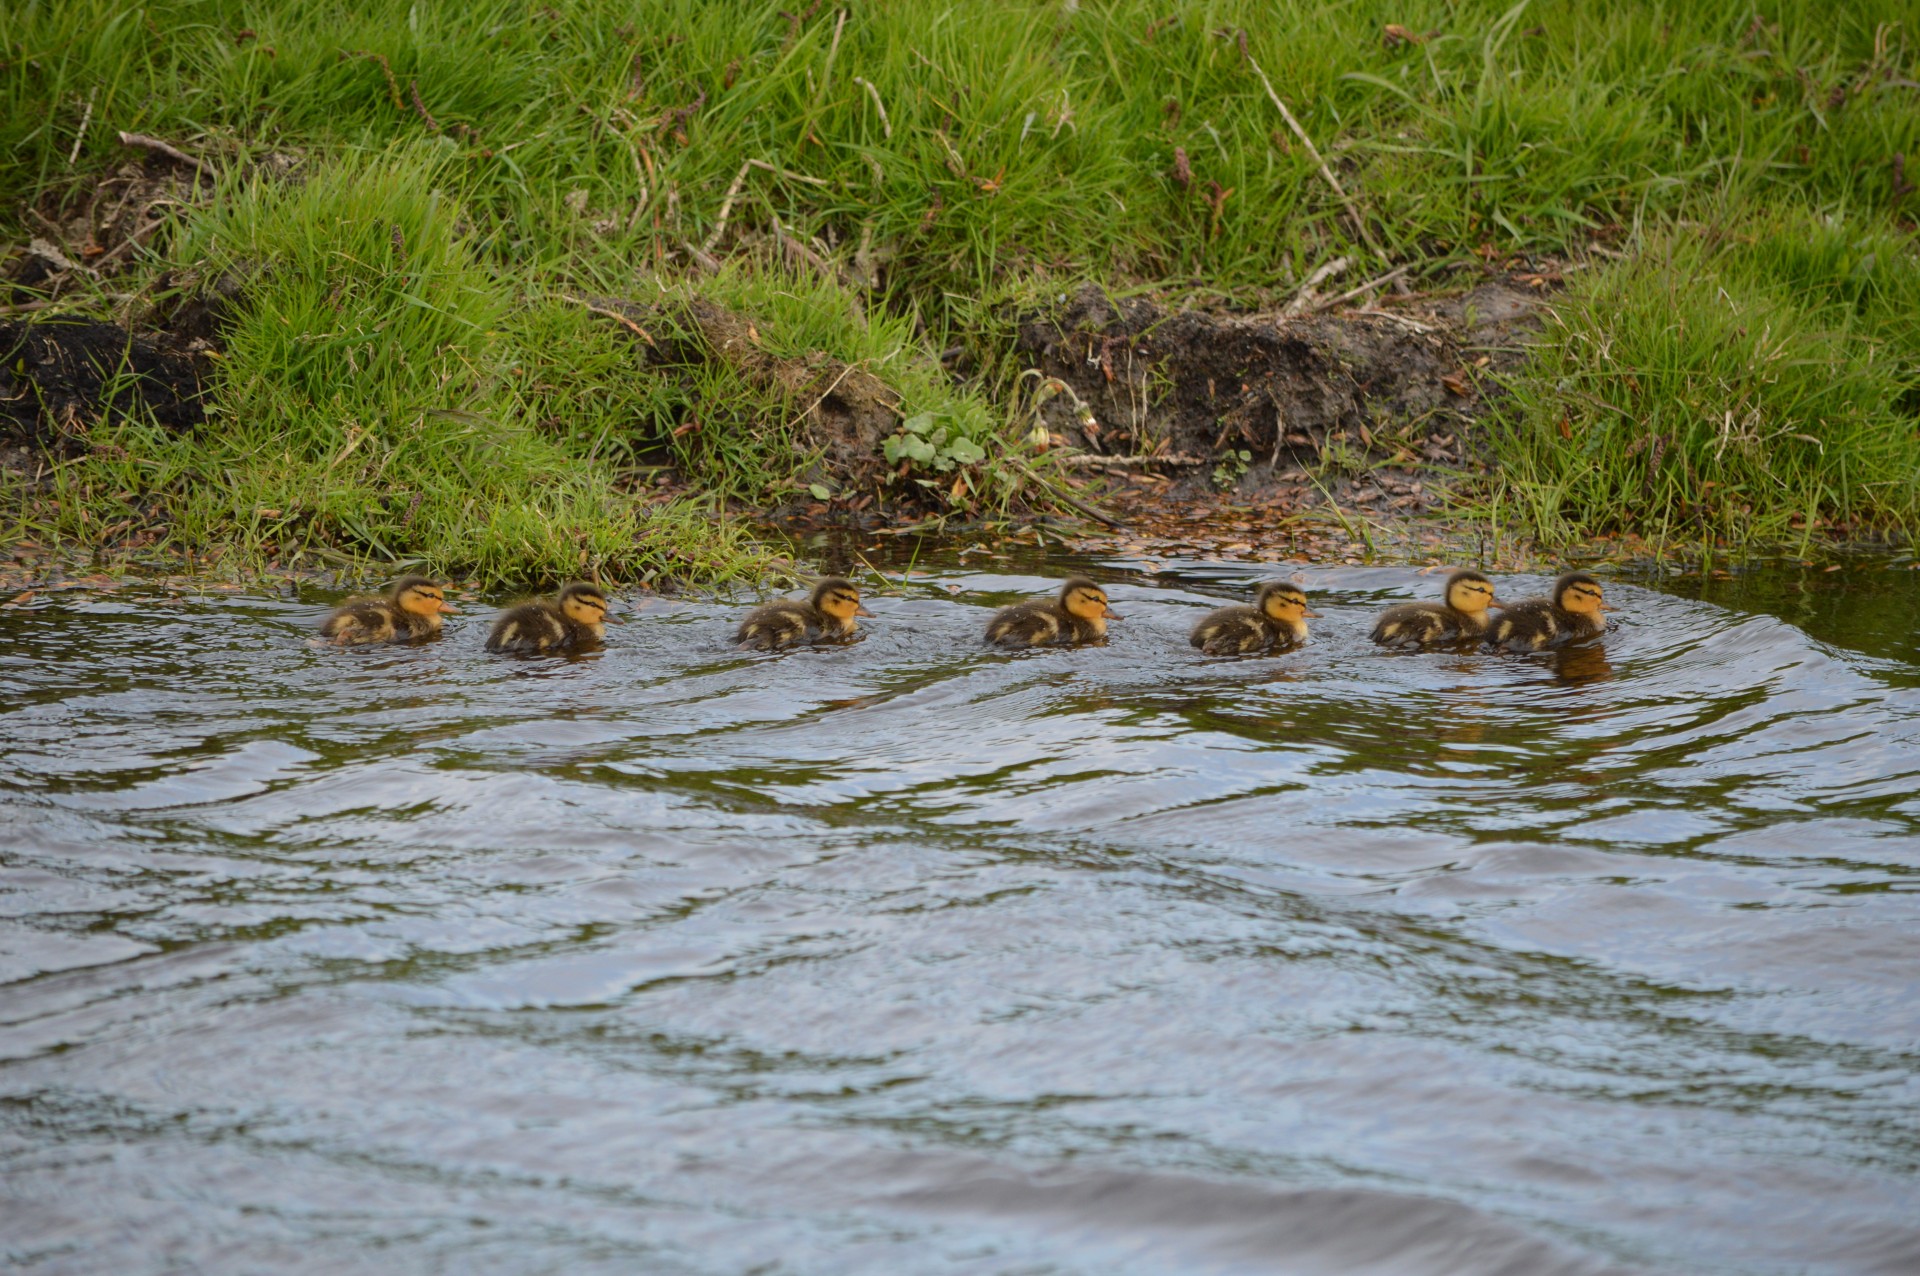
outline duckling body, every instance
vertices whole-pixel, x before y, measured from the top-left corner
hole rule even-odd
[[[1407,603],[1388,608],[1378,618],[1370,637],[1374,643],[1390,647],[1415,648],[1483,638],[1490,627],[1489,607],[1504,607],[1494,596],[1492,583],[1477,571],[1458,571],[1448,578],[1441,603],[1421,602]]]
[[[1056,598],[1032,600],[999,609],[990,621],[984,637],[988,643],[1014,648],[1061,644],[1080,644],[1099,641],[1106,637],[1106,621],[1121,619],[1109,606],[1104,590],[1087,578],[1075,577],[1065,582]]]
[[[487,652],[533,654],[582,649],[598,643],[603,638],[608,599],[599,587],[587,582],[573,582],[564,587],[553,599],[537,599],[510,608],[498,618],[485,644]]]
[[[1307,636],[1306,618],[1318,618],[1318,614],[1308,610],[1304,591],[1289,582],[1271,581],[1259,585],[1253,606],[1238,605],[1219,608],[1206,615],[1192,629],[1189,642],[1208,655],[1246,655],[1286,649],[1304,642]]]
[[[1525,600],[1508,606],[1486,635],[1486,642],[1494,647],[1516,652],[1539,651],[1592,637],[1605,630],[1604,612],[1610,609],[1604,604],[1601,586],[1592,576],[1579,572],[1566,573],[1556,581],[1550,597]]]
[[[874,615],[861,604],[858,588],[846,579],[835,577],[818,582],[807,601],[781,600],[756,608],[743,619],[734,638],[737,645],[758,650],[779,650],[809,641],[844,641],[856,633],[855,617]]]
[[[438,636],[442,628],[442,615],[457,610],[445,602],[442,586],[425,577],[409,576],[396,581],[385,596],[347,600],[321,623],[320,636],[342,646],[408,641]]]

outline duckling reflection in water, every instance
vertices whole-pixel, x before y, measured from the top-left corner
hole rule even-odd
[[[1548,658],[1557,681],[1568,686],[1582,686],[1611,679],[1615,675],[1603,644],[1593,643],[1566,647],[1551,652]]]
[[[1509,605],[1488,633],[1486,641],[1497,648],[1518,652],[1539,651],[1596,636],[1607,628],[1603,613],[1607,611],[1600,582],[1584,572],[1568,572],[1556,580],[1550,597],[1525,600]]]
[[[785,649],[805,641],[845,641],[856,633],[855,617],[874,615],[862,605],[858,588],[845,578],[831,577],[818,582],[807,601],[781,600],[756,608],[745,617],[734,636],[736,644],[751,649],[767,651]]]
[[[1073,577],[1064,582],[1056,598],[1036,599],[1002,608],[991,618],[985,633],[985,642],[1010,648],[1089,643],[1105,640],[1107,621],[1123,619],[1110,608],[1105,590],[1085,577]]]
[[[1286,649],[1305,642],[1308,634],[1307,618],[1319,618],[1319,614],[1309,610],[1304,590],[1288,581],[1267,581],[1258,586],[1252,606],[1237,605],[1218,608],[1201,619],[1190,632],[1190,644],[1209,655],[1246,655]]]
[[[1493,584],[1480,572],[1470,570],[1454,572],[1446,582],[1442,602],[1411,602],[1390,607],[1379,616],[1370,636],[1374,644],[1406,649],[1477,639],[1486,634],[1491,620],[1487,610],[1505,606],[1495,596]]]
[[[340,646],[406,641],[438,636],[442,628],[442,615],[456,613],[457,609],[445,601],[443,587],[424,576],[406,576],[394,582],[385,596],[353,598],[340,605],[320,626],[320,636]]]
[[[509,608],[495,623],[485,645],[487,652],[533,654],[582,649],[596,645],[603,638],[608,609],[607,597],[601,587],[581,580],[567,585],[552,599],[536,599]]]

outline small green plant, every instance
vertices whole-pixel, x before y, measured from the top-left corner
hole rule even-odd
[[[924,467],[942,473],[948,473],[959,467],[974,465],[985,460],[985,449],[973,439],[936,423],[939,417],[933,413],[921,413],[902,421],[898,432],[883,441],[883,454],[890,464],[898,464],[903,458],[918,467]]]
[[[1234,486],[1248,472],[1252,459],[1252,453],[1244,449],[1230,449],[1221,454],[1221,459],[1212,472],[1212,480],[1214,488],[1224,491]]]

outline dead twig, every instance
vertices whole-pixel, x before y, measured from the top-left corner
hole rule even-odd
[[[1419,322],[1392,311],[1368,308],[1351,312],[1356,315],[1380,319],[1412,332],[1420,334],[1429,334],[1438,330],[1435,326]]]
[[[191,167],[197,172],[206,167],[203,161],[160,139],[145,135],[122,131],[117,136],[123,146],[147,150]]]
[[[1269,98],[1279,111],[1287,125],[1301,143],[1325,180],[1343,204],[1357,232],[1369,248],[1383,256],[1356,204],[1344,189],[1304,128],[1274,89],[1264,72],[1242,45],[1242,51],[1248,64],[1260,80]]]
[[[823,68],[817,97],[823,97],[827,92],[834,63],[848,17],[848,11],[843,8],[838,14],[829,50]]]
[[[726,191],[713,229],[702,245],[704,251],[710,253],[718,244],[725,231],[734,204],[754,163],[750,160],[742,165]]]
[[[883,127],[883,136],[887,139],[891,139],[891,127],[889,118],[877,88],[865,78],[856,76],[853,81],[865,88],[875,107]]]
[[[1082,453],[1059,458],[1058,463],[1071,468],[1109,468],[1122,469],[1167,466],[1196,466],[1208,463],[1206,458],[1177,454],[1158,456],[1108,456]]]
[[[1412,269],[1413,263],[1408,263],[1380,276],[1366,282],[1335,297],[1314,303],[1307,308],[1308,313],[1317,313],[1352,300],[1364,294],[1394,281]]]
[[[567,294],[559,294],[562,300],[582,307],[592,313],[615,320],[641,339],[650,347],[656,347],[655,341],[645,329],[622,313]]]
[[[73,167],[76,163],[89,129],[94,109],[96,89],[90,91],[79,127],[69,158],[69,167]]]
[[[1007,461],[1012,467],[1068,506],[1086,516],[1113,528],[1124,528],[1125,524],[1115,516],[1075,497],[1060,484],[1053,483],[1042,477],[1023,462],[1010,456]]]
[[[761,159],[749,159],[745,163],[751,167],[762,169],[785,179],[812,185],[823,188],[831,188],[831,183],[827,180],[786,170]]]
[[[1353,261],[1346,257],[1337,257],[1314,270],[1282,311],[1284,317],[1310,312],[1317,303],[1314,299],[1319,285],[1348,269]]]
[[[98,271],[155,232],[164,222],[146,220],[154,208],[162,204],[170,204],[178,206],[177,201],[162,199],[145,205],[137,217],[141,224],[117,245],[94,261],[93,268]]]

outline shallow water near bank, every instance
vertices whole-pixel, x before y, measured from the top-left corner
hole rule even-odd
[[[595,653],[565,660],[485,657],[483,607],[429,645],[340,652],[308,642],[331,596],[178,599],[157,591],[62,595],[0,621],[0,1250],[24,1271],[1282,1273],[1903,1272],[1920,1260],[1920,573],[1869,569],[1609,585],[1620,623],[1601,643],[1542,657],[1378,654],[1363,639],[1374,609],[1438,586],[1409,568],[1301,569],[1322,619],[1308,648],[1268,660],[1203,660],[1184,643],[1191,620],[1271,567],[951,559],[869,599],[864,642],[767,658],[725,646],[738,605],[650,599]],[[1005,656],[976,645],[988,608],[1091,565],[1127,617],[1106,648]]]

